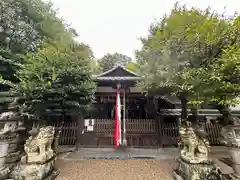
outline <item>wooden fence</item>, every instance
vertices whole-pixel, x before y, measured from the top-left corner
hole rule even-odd
[[[128,146],[139,147],[149,147],[156,146],[156,135],[155,120],[151,119],[127,119],[126,122],[126,137],[128,144]],[[94,126],[94,133],[95,137],[94,138],[98,141],[94,143],[96,144],[94,145],[101,146],[99,145],[108,146],[106,145],[112,146],[114,145],[114,141],[115,121],[112,119],[96,119]],[[88,136],[88,142],[92,141],[93,142],[94,141],[93,136],[91,140],[89,134]],[[123,125],[122,128],[123,130]]]
[[[65,121],[63,126],[60,138],[59,144],[62,145],[74,145],[76,140],[76,133],[77,125],[76,121]],[[46,125],[53,126],[54,126],[56,131],[58,131],[60,127],[60,122],[58,121],[52,121],[54,122],[50,122]]]
[[[128,146],[137,147],[153,147],[158,145],[157,129],[155,119],[126,119],[126,135]],[[89,145],[94,146],[113,146],[114,144],[113,138],[114,138],[115,125],[115,121],[111,119],[96,119],[94,125],[94,130],[91,132],[85,132],[82,137],[82,140],[89,143]],[[178,128],[178,122],[171,122],[165,123],[161,122],[159,127],[160,135],[160,140],[162,145],[176,145],[179,139]],[[75,121],[66,121],[64,124],[60,140],[60,145],[74,145],[76,140],[76,135],[77,125]],[[213,124],[210,122],[204,122],[203,126],[208,135],[211,145],[219,145],[220,132],[221,126],[217,124]],[[52,122],[48,124],[56,127],[56,131],[60,126],[60,122]],[[83,139],[88,136],[92,138],[87,139]]]
[[[156,123],[154,119],[127,119],[126,122],[126,137],[128,144],[128,146],[135,147],[156,147],[157,145],[156,127]]]
[[[208,139],[209,139],[211,145],[218,145],[222,144],[220,142],[221,134],[220,136],[221,129],[221,125],[217,124],[213,124],[210,122],[205,122],[207,123],[203,123],[203,126],[208,135]]]
[[[160,129],[159,127],[160,134],[160,138],[159,136],[161,144],[161,145],[166,146],[164,145],[169,145],[173,146],[177,145],[177,141],[179,140],[178,125],[178,123],[176,122],[169,122],[165,123],[160,121]]]
[[[160,136],[162,145],[177,145],[177,141],[181,138],[179,138],[178,124],[177,122],[173,122],[169,123],[160,123]],[[221,126],[218,124],[214,124],[210,122],[203,122],[202,125],[204,129],[208,135],[208,139],[209,139],[211,145],[220,145],[220,139],[221,135],[220,134],[221,130]]]

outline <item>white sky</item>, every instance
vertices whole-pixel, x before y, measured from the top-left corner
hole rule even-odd
[[[134,59],[134,51],[141,48],[141,44],[138,38],[147,35],[149,26],[155,19],[159,19],[164,13],[168,13],[173,6],[175,0],[52,0],[56,8],[58,8],[60,14],[67,22],[72,24],[72,27],[76,29],[80,36],[79,41],[89,44],[94,52],[96,58],[100,58],[105,54],[118,52],[129,56]],[[232,13],[236,11],[240,12],[240,0],[182,0],[180,4],[186,4],[189,6],[194,6],[203,9],[207,8],[210,5],[215,11],[223,12],[226,5],[227,14]]]

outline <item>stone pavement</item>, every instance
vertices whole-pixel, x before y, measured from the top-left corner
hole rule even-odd
[[[143,149],[131,148],[116,150],[112,148],[83,148],[78,151],[76,151],[68,153],[64,156],[64,159],[77,159],[81,160],[86,159],[118,159],[122,160],[131,159],[154,159],[158,160],[169,159],[174,159],[178,157],[179,151],[175,148],[171,148],[151,149]]]
[[[174,159],[178,158],[179,154],[179,150],[176,148],[166,148],[150,149],[128,148],[127,148],[123,150],[117,150],[117,151],[113,148],[81,148],[77,151],[74,151],[74,147],[68,146],[60,146],[58,150],[62,155],[63,152],[62,158],[69,159],[158,159],[156,160],[163,159]],[[212,146],[211,149],[210,154],[211,158],[216,159],[223,157],[227,157],[229,156],[226,147],[218,146]]]

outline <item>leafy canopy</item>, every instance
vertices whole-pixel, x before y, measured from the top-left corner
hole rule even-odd
[[[210,79],[213,75],[217,76],[217,72],[225,76],[227,72],[221,72],[219,64],[224,57],[224,52],[232,46],[238,47],[239,31],[239,17],[227,18],[214,12],[209,8],[203,11],[195,8],[188,9],[184,6],[180,6],[177,3],[169,15],[165,15],[161,20],[150,27],[150,35],[146,38],[142,38],[142,42],[143,46],[141,50],[136,53],[138,62],[140,64],[141,70],[145,75],[145,79],[140,84],[143,89],[149,93],[164,93],[173,94],[191,100],[202,100],[195,104],[212,101],[215,97],[219,96],[218,91],[224,87],[225,87],[224,91],[228,91],[228,88],[232,89],[231,92],[233,92],[232,86],[227,85],[223,83],[225,81],[218,81],[224,84],[216,84],[216,88],[212,88]],[[224,94],[225,99],[234,97],[232,95],[228,94]],[[203,92],[207,92],[209,98],[205,98],[206,94]],[[239,90],[236,87],[236,92]],[[233,64],[238,62],[236,60]],[[218,69],[214,71],[217,67]]]
[[[119,64],[123,66],[125,66],[129,63],[132,62],[131,58],[125,55],[117,53],[113,53],[115,54],[108,54],[104,55],[101,59],[98,60],[98,63],[102,71],[106,71],[112,68],[116,65]]]
[[[29,54],[27,59],[19,73],[20,84],[14,90],[22,95],[25,100],[23,112],[24,110],[32,114],[36,114],[41,117],[49,113],[57,114],[62,113],[76,114],[81,113],[89,106],[92,101],[95,88],[95,85],[92,80],[89,70],[89,63],[88,59],[81,55],[81,46],[77,44],[67,47],[61,46],[51,43],[53,44],[46,44],[40,49],[36,55]]]

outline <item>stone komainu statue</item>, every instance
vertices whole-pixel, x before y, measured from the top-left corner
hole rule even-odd
[[[208,156],[210,145],[205,132],[199,131],[192,128],[190,122],[189,122],[185,125],[187,126],[181,126],[180,129],[179,133],[180,133],[182,149],[181,150],[181,158],[187,161],[195,163],[199,163],[209,161],[209,157]]]
[[[53,151],[51,147],[52,144],[54,139],[55,129],[55,128],[51,126],[46,126],[48,127],[44,127],[40,128],[39,132],[35,137],[33,136],[29,137],[24,146],[24,151],[25,149],[27,159],[31,161],[32,158],[36,157],[49,156],[47,155],[53,154]],[[35,158],[37,159],[39,158]],[[45,159],[44,157],[43,159]]]

